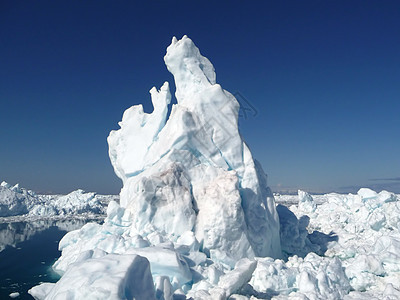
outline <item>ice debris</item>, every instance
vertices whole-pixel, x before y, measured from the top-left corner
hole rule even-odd
[[[282,244],[283,249],[289,248],[292,253],[302,253],[312,251],[325,256],[325,259],[340,259],[343,270],[352,291],[347,295],[340,298],[347,299],[370,299],[381,298],[386,295],[400,293],[400,204],[399,197],[392,193],[385,191],[378,193],[370,189],[362,188],[355,194],[342,195],[334,193],[323,195],[324,202],[311,209],[314,201],[310,195],[304,192],[299,192],[299,204],[290,206],[290,210],[295,216],[299,223],[302,219],[307,218],[307,229],[291,220],[291,229],[287,229],[288,218],[283,218],[284,229],[294,232],[298,231],[303,233],[296,239],[300,242],[289,241]],[[304,198],[311,205],[304,205]],[[397,299],[391,298],[387,295],[386,299]],[[291,212],[286,212],[289,216]]]

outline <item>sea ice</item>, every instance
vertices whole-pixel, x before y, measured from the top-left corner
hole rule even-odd
[[[379,193],[363,187],[356,195],[351,194],[345,195],[332,193],[324,196],[326,201],[316,206],[315,210],[310,213],[309,206],[305,208],[300,201],[298,206],[293,205],[289,208],[301,219],[305,217],[309,218],[307,229],[309,233],[307,237],[309,241],[325,248],[322,254],[328,257],[340,259],[352,290],[357,291],[349,294],[346,299],[361,299],[379,298],[390,285],[394,295],[400,288],[400,203],[399,199],[395,194],[385,191]],[[304,194],[299,192],[299,200],[304,199]]]
[[[131,211],[133,224],[139,233],[146,235],[154,231],[177,238],[185,231],[194,231],[196,237],[206,252],[233,267],[235,260],[251,255],[279,257],[281,253],[279,235],[279,223],[272,194],[267,186],[265,175],[260,165],[256,163],[238,131],[238,118],[239,104],[232,94],[224,90],[217,84],[214,69],[209,60],[201,55],[198,49],[189,38],[185,36],[179,41],[174,38],[164,58],[168,70],[173,74],[175,79],[177,104],[173,105],[169,119],[166,122],[167,108],[171,98],[167,82],[158,92],[153,88],[151,93],[154,110],[151,114],[144,113],[141,106],[130,107],[124,114],[119,130],[111,132],[108,139],[110,158],[116,173],[123,181],[124,185],[121,194],[121,206]],[[222,205],[221,210],[227,214],[216,214],[214,221],[209,213],[215,212],[214,205]],[[201,217],[207,213],[207,218]]]
[[[262,258],[258,259],[258,264],[250,282],[251,286],[257,291],[256,295],[272,296],[278,294],[285,297],[301,299],[340,299],[349,292],[350,286],[342,267],[341,262],[338,258],[332,259],[321,257],[311,252],[303,259],[296,256],[290,257],[288,261],[274,260],[270,258]]]

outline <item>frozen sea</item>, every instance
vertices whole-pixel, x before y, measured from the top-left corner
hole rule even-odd
[[[85,223],[94,221],[99,223],[103,222],[101,218],[92,219],[75,218],[71,219],[53,220],[45,219],[33,221],[4,220],[0,225],[0,299],[12,299],[8,296],[12,293],[17,292],[21,295],[16,299],[34,299],[27,292],[31,287],[44,282],[56,282],[59,278],[58,274],[53,271],[51,266],[60,255],[58,248],[58,244],[61,238],[69,231],[81,228]]]

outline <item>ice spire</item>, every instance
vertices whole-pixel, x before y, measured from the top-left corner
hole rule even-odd
[[[158,93],[154,87],[151,91],[152,101],[155,108],[153,113],[145,114],[141,105],[131,107],[124,113],[120,129],[111,133],[108,139],[110,158],[117,175],[125,182],[121,194],[121,204],[132,212],[135,229],[141,234],[148,234],[155,231],[162,232],[175,239],[187,232],[193,232],[204,251],[209,255],[231,265],[239,258],[253,256],[280,256],[279,220],[275,209],[274,200],[267,185],[265,175],[261,167],[253,159],[250,151],[238,131],[238,120],[239,104],[233,95],[223,89],[216,82],[216,75],[213,66],[209,60],[202,55],[189,37],[185,36],[180,40],[173,38],[164,58],[167,68],[173,75],[175,80],[177,104],[172,107],[169,119],[165,122],[170,96],[169,88],[166,82]]]

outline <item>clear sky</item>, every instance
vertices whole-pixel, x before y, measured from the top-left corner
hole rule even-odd
[[[109,161],[106,139],[110,130],[117,129],[124,110],[132,105],[143,103],[146,111],[151,112],[149,91],[153,86],[160,87],[164,81],[173,81],[163,62],[163,57],[172,37],[187,34],[215,66],[218,82],[228,91],[239,94],[245,109],[240,120],[240,128],[255,157],[262,163],[274,191],[303,189],[314,192],[355,192],[361,186],[400,192],[400,1],[52,1],[0,1],[0,179],[40,192],[65,193],[78,188],[103,193],[118,193],[121,185]]]

